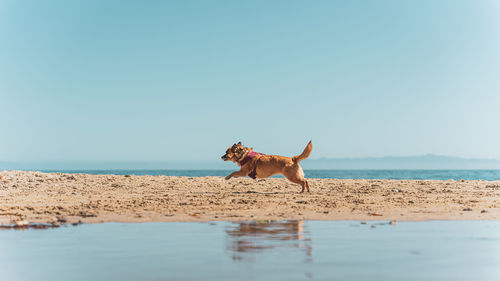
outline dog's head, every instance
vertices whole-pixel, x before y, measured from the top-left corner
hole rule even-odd
[[[225,154],[220,158],[225,161],[231,161],[236,163],[242,156],[247,150],[241,143],[242,142],[238,142],[227,149]]]

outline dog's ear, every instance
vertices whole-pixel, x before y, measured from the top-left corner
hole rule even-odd
[[[239,140],[238,145],[242,145],[241,140],[240,142]]]

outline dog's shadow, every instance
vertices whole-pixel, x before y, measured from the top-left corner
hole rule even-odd
[[[251,194],[264,195],[268,195],[285,194],[297,194],[294,192],[261,192],[250,190],[249,190],[245,192],[235,191],[233,191],[232,194]]]
[[[280,194],[280,192],[259,192],[251,190],[249,190],[245,192],[235,191],[231,193],[235,194]]]

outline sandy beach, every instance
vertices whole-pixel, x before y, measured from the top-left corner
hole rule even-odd
[[[500,220],[500,181],[484,181],[450,180],[446,181],[428,180],[370,180],[310,179],[311,193],[299,194],[300,187],[283,179],[263,179],[235,178],[227,181],[220,177],[189,177],[73,174],[14,171],[2,171],[0,177],[0,224],[10,224],[18,222],[61,224],[73,223],[128,222],[149,222],[153,221],[172,222],[195,221],[233,221],[266,219],[285,220],[305,219],[314,220],[391,220],[404,221],[427,220]]]

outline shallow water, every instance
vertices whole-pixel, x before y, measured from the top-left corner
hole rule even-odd
[[[349,179],[387,179],[404,180],[408,179],[423,180],[450,180],[448,179],[458,180],[462,179],[467,180],[500,180],[500,170],[305,170],[306,177],[311,178],[326,178]],[[142,170],[137,170],[44,170],[44,172],[86,173],[91,174],[141,175],[155,175],[178,176],[196,177],[215,176],[225,177],[234,170]],[[278,178],[283,176],[274,176]]]
[[[369,222],[365,225],[355,221],[260,221],[254,222],[177,223],[141,223],[135,224],[111,223],[61,227],[57,229],[20,231],[12,230],[0,231],[0,280],[232,280],[500,280],[500,221],[452,221],[402,222],[392,226],[386,222]]]

